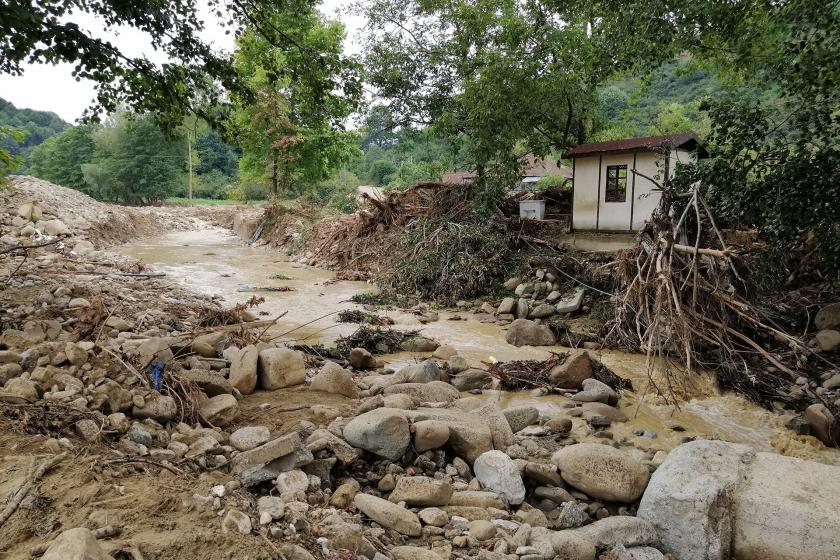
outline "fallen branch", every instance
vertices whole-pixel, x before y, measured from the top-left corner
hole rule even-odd
[[[46,473],[48,471],[67,457],[69,453],[66,451],[58,455],[53,456],[38,467],[29,479],[19,486],[10,499],[8,504],[0,515],[0,528],[11,517],[32,489]]]

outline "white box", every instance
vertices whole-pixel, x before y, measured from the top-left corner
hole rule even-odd
[[[529,219],[540,220],[544,219],[545,211],[545,200],[523,200],[519,202],[520,217],[524,219]]]

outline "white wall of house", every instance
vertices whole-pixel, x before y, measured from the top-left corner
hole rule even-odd
[[[654,183],[629,171],[632,169],[661,182],[664,168],[665,156],[652,152],[639,151],[630,153],[591,155],[575,158],[574,163],[574,179],[572,228],[577,231],[602,231],[623,232],[640,230],[658,206],[661,196]],[[623,201],[606,201],[606,191],[608,166],[627,165],[627,175],[625,196]],[[673,150],[667,159],[669,164],[669,175],[673,174],[677,161],[685,163],[693,161],[694,155],[685,150]]]

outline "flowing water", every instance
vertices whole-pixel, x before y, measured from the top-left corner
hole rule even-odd
[[[284,340],[310,343],[330,343],[339,336],[352,333],[358,325],[337,323],[334,315],[339,310],[359,307],[348,301],[353,294],[374,290],[373,286],[364,282],[336,281],[332,272],[289,262],[282,253],[273,250],[246,246],[227,230],[209,228],[197,231],[178,232],[121,246],[121,253],[142,261],[195,291],[220,298],[226,306],[242,302],[256,295],[266,298],[259,308],[266,319],[281,316],[272,330]],[[697,376],[680,392],[687,398],[678,408],[664,403],[648,385],[647,368],[644,356],[613,351],[595,353],[603,363],[618,374],[633,381],[635,392],[627,392],[619,404],[631,421],[610,428],[616,438],[625,437],[640,447],[652,449],[671,449],[688,436],[711,437],[751,445],[760,450],[774,451],[840,465],[840,451],[824,448],[812,438],[797,437],[783,426],[790,416],[767,411],[735,395],[718,393],[710,376]],[[563,347],[518,348],[505,343],[505,331],[497,325],[476,322],[468,313],[459,313],[461,320],[454,320],[454,313],[442,312],[438,321],[422,326],[412,314],[397,310],[387,312],[399,328],[422,329],[423,333],[455,348],[474,365],[493,359],[500,361],[547,358],[550,351],[564,351]],[[526,392],[485,391],[479,398],[497,400],[502,408],[521,405],[532,405],[549,414],[562,411],[567,398],[555,395],[535,397]],[[385,356],[388,366],[393,368],[422,359],[422,355],[401,353]],[[582,440],[590,439],[582,422],[575,422],[574,435]],[[656,432],[656,438],[634,435],[633,430]],[[286,292],[263,290],[289,286]]]

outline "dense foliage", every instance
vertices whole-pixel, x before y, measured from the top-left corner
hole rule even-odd
[[[34,147],[70,126],[54,113],[50,112],[15,107],[12,103],[0,98],[0,125],[20,132],[23,136],[18,140],[14,139],[9,136],[0,139],[0,149],[6,149],[10,155],[26,157]]]

